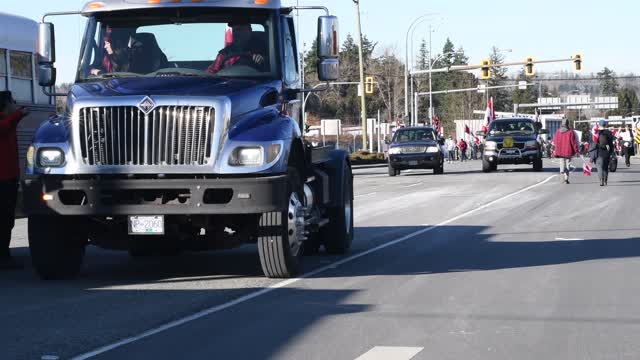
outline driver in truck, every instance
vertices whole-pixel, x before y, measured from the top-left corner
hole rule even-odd
[[[247,65],[257,69],[263,71],[266,64],[265,56],[256,52],[252,49],[252,42],[254,35],[251,25],[247,20],[237,20],[229,24],[232,30],[233,42],[219,52],[214,62],[207,69],[207,73],[215,74],[224,69],[236,65]]]
[[[89,72],[93,75],[99,75],[104,73],[119,72],[126,72],[130,71],[130,49],[129,44],[131,41],[131,37],[135,32],[135,30],[126,28],[115,28],[109,27],[106,31],[106,35],[104,39],[104,57]]]

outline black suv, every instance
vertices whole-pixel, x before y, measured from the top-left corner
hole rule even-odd
[[[436,132],[433,127],[407,127],[396,130],[391,142],[389,142],[388,163],[389,176],[396,176],[400,174],[401,170],[412,169],[433,169],[435,174],[444,174],[444,154],[442,146],[444,145],[444,138],[437,137]]]
[[[498,164],[522,164],[533,165],[534,171],[542,171],[543,167],[542,156],[542,147],[537,135],[549,133],[546,130],[541,128],[540,124],[530,119],[524,118],[509,118],[507,119],[499,119],[492,121],[488,128],[487,133],[480,131],[476,135],[486,137],[482,159],[483,165],[482,172],[487,172],[496,171]]]

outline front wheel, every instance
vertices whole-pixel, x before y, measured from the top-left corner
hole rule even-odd
[[[441,161],[438,167],[434,168],[434,174],[439,175],[444,174],[444,161]]]
[[[326,251],[331,254],[345,254],[350,249],[353,238],[353,179],[351,169],[345,162],[343,170],[342,189],[342,202],[341,206],[330,208],[327,210],[329,223],[321,229],[321,237],[323,240]]]
[[[43,280],[54,280],[70,278],[76,276],[80,271],[82,265],[88,238],[82,230],[82,224],[63,217],[47,216],[33,216],[28,218],[28,230],[29,246],[33,265],[36,271]]]
[[[300,267],[300,261],[303,251],[303,244],[305,233],[305,214],[301,199],[303,199],[303,188],[298,171],[294,168],[290,168],[287,173],[287,190],[288,198],[287,209],[279,212],[266,213],[262,215],[259,224],[261,229],[269,232],[273,231],[275,235],[259,236],[257,242],[260,260],[263,272],[268,278],[289,278],[298,274]]]
[[[494,170],[494,166],[488,161],[485,159],[483,159],[482,162],[482,170],[484,173],[488,173]]]
[[[533,170],[537,172],[539,172],[543,170],[543,161],[541,157],[537,157],[539,158],[534,159],[533,164]]]
[[[398,170],[396,170],[390,163],[388,166],[388,174],[390,177],[394,177],[398,175]]]

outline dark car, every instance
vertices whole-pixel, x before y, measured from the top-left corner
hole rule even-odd
[[[389,147],[389,153],[388,168],[390,176],[396,176],[400,174],[402,170],[413,169],[433,169],[435,174],[444,174],[444,157],[442,147],[445,139],[437,137],[436,132],[432,127],[408,127],[397,130],[393,137]]]
[[[507,119],[499,119],[492,121],[486,133],[482,132],[478,132],[478,136],[486,136],[485,144],[482,159],[484,172],[496,171],[498,164],[533,165],[534,171],[542,171],[543,166],[542,157],[543,149],[541,143],[538,139],[538,135],[547,133],[547,130],[543,129],[537,123],[530,119],[524,118],[511,118]]]

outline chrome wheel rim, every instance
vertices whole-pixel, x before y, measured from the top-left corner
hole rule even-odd
[[[304,208],[296,193],[292,193],[288,205],[287,221],[288,241],[291,254],[295,257],[300,253],[301,249],[302,241],[304,241],[305,231],[305,227]]]

